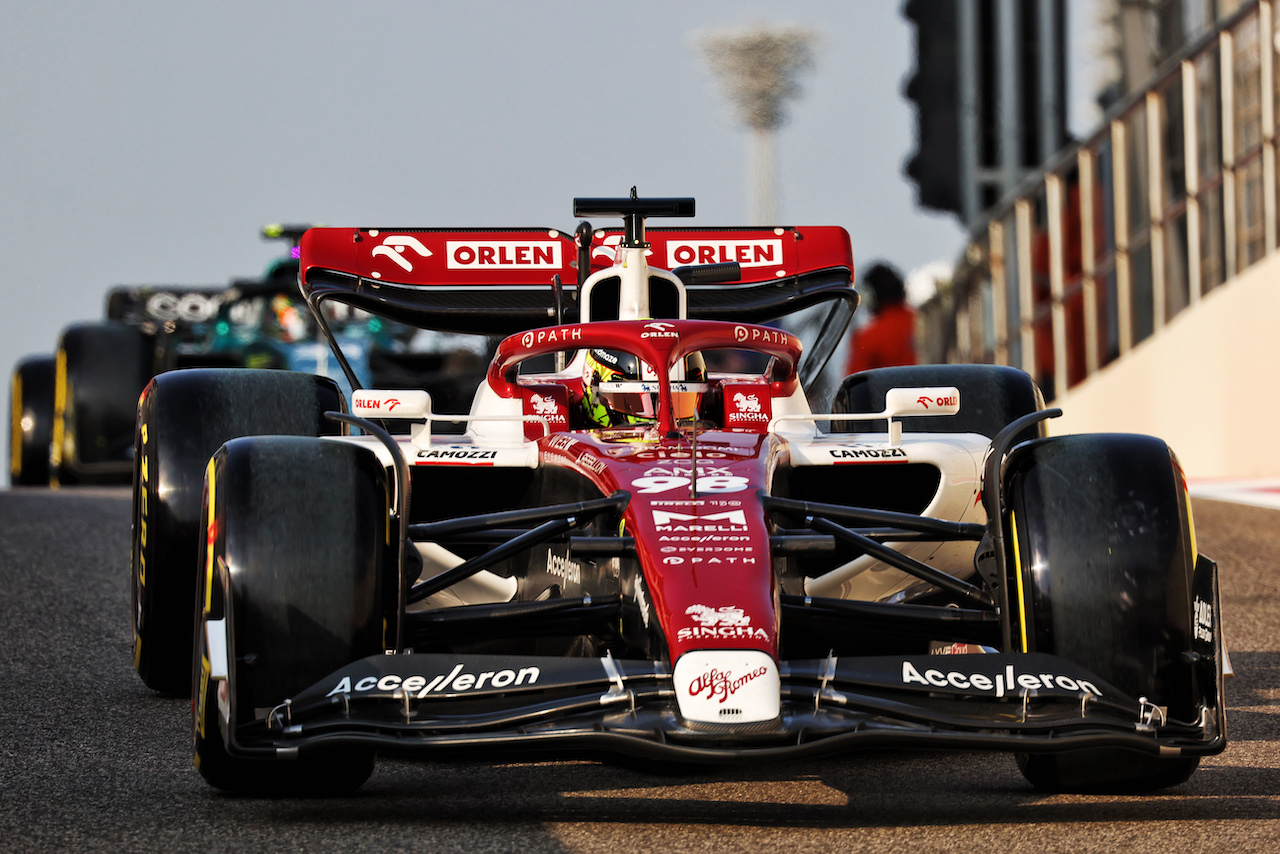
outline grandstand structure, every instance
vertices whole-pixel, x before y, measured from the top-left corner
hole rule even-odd
[[[1192,478],[1280,477],[1280,443],[1251,441],[1244,425],[1280,423],[1280,262],[1277,208],[1277,112],[1280,107],[1280,0],[1245,1],[1203,36],[1161,66],[1147,87],[1115,102],[1094,134],[1067,147],[1023,181],[974,225],[953,276],[921,310],[919,336],[922,361],[1003,363],[1027,370],[1065,415],[1050,424],[1054,433],[1112,430],[1152,433],[1169,440]]]

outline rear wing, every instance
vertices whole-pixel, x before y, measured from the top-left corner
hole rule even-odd
[[[228,287],[224,286],[149,285],[145,286],[115,286],[108,291],[105,309],[106,319],[151,331],[164,327],[168,329],[191,327],[215,319],[221,306],[228,296]]]
[[[554,229],[416,229],[312,228],[303,235],[300,247],[300,284],[310,302],[332,299],[420,328],[477,334],[502,335],[579,320],[578,286],[591,273],[611,266],[623,234],[621,228],[593,229],[584,223],[578,230],[579,237]],[[688,317],[763,323],[828,300],[840,300],[849,312],[858,302],[851,285],[853,262],[849,236],[843,228],[826,226],[775,228],[651,228],[646,232],[651,265],[674,271],[687,283]],[[739,279],[702,286],[680,269],[722,263],[738,263]]]

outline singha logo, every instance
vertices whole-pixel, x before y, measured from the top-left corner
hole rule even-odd
[[[755,394],[747,395],[740,392],[734,395],[733,401],[739,411],[744,412],[760,413],[762,408],[758,398]]]
[[[530,402],[535,415],[544,416],[553,416],[559,414],[559,407],[555,399],[537,394],[533,394],[530,398]]]
[[[686,615],[690,616],[704,628],[711,628],[719,626],[750,626],[750,619],[741,608],[733,606],[722,606],[716,610],[704,605],[692,605],[686,611]]]

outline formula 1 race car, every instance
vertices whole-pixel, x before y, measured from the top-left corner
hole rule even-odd
[[[146,285],[113,287],[107,294],[105,320],[70,324],[60,333],[55,355],[27,357],[16,366],[11,379],[10,472],[14,485],[128,483],[132,473],[137,399],[151,378],[162,371],[193,367],[235,367],[297,370],[336,378],[346,394],[352,391],[297,289],[297,242],[307,226],[266,226],[263,236],[292,242],[294,256],[276,260],[261,279],[238,279],[221,286]],[[335,303],[326,318],[330,334],[341,344],[348,363],[362,383],[393,389],[416,383],[430,388],[448,412],[466,412],[470,392],[483,375],[488,343],[481,337],[439,336],[415,346],[408,341],[413,330]]]
[[[1184,477],[1169,447],[1154,437],[1111,434],[1046,437],[1047,409],[1029,376],[1006,366],[948,365],[878,369],[846,378],[825,410],[812,410],[801,378],[821,368],[857,302],[848,234],[838,227],[646,229],[645,218],[692,216],[693,199],[640,199],[576,199],[575,216],[622,218],[623,229],[438,230],[313,228],[302,239],[300,286],[321,326],[327,300],[425,328],[504,333],[460,434],[442,435],[427,392],[357,389],[346,402],[333,381],[291,373],[193,370],[160,375],[139,403],[134,532],[135,657],[148,685],[192,684],[195,765],[211,785],[235,793],[306,794],[352,791],[370,776],[376,755],[606,757],[686,763],[786,760],[872,748],[1008,750],[1032,785],[1047,789],[1156,789],[1186,781],[1202,757],[1224,749],[1221,635],[1215,564],[1197,553]],[[174,492],[204,489],[194,537],[168,511]],[[810,349],[792,332],[796,312],[819,319]],[[193,665],[166,656],[194,634]]]

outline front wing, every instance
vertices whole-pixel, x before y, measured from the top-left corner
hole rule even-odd
[[[351,663],[276,708],[255,710],[255,723],[226,734],[228,751],[237,756],[283,759],[323,746],[363,745],[385,753],[431,755],[534,752],[562,757],[609,753],[688,762],[726,763],[738,760],[803,758],[859,749],[895,747],[1053,752],[1082,748],[1124,748],[1166,759],[1214,754],[1225,748],[1219,660],[1203,662],[1205,675],[1216,674],[1216,688],[1193,723],[1167,720],[1162,709],[1123,693],[1062,658],[1038,653],[890,656],[784,661],[781,668],[782,712],[777,720],[744,727],[687,723],[677,716],[671,669],[655,660],[445,654],[376,655]],[[698,686],[730,702],[735,687],[712,674]]]

